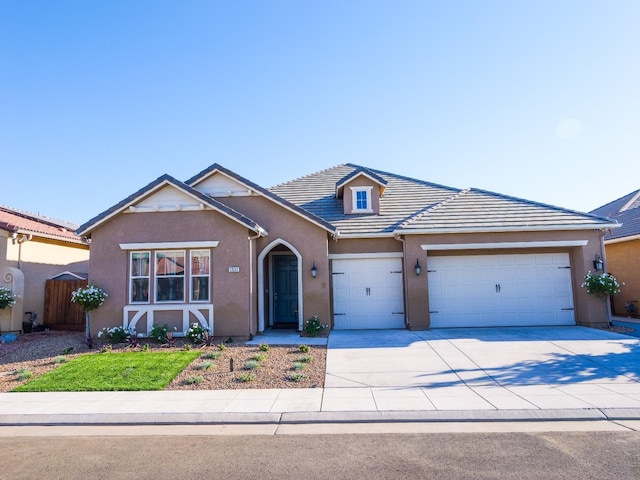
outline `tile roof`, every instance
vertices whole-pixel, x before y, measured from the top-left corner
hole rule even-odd
[[[640,189],[639,189],[607,204],[595,209],[591,213],[607,217],[620,223],[621,227],[607,233],[604,237],[605,241],[635,236],[640,235]]]
[[[80,226],[76,231],[81,235],[85,235],[105,221],[163,185],[170,184],[197,198],[205,204],[235,220],[257,233],[268,233],[258,223],[215,199],[198,191],[186,184],[166,174],[158,178],[112,207]]]
[[[51,238],[67,242],[79,244],[83,243],[80,237],[74,233],[77,225],[65,221],[52,218],[39,214],[32,213],[16,209],[6,206],[0,206],[0,229],[11,232],[31,234],[47,238]]]
[[[380,200],[380,214],[355,214],[345,215],[342,200],[335,198],[335,184],[363,167],[351,164],[344,164],[272,187],[270,191],[311,212],[336,226],[342,235],[365,235],[446,231],[505,231],[517,229],[558,229],[601,228],[605,226],[614,226],[616,222],[599,216],[570,210],[477,189],[456,189],[373,169],[367,169],[387,182],[385,193]]]

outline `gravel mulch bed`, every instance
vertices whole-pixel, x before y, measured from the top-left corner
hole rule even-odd
[[[210,347],[191,347],[200,349],[203,355],[192,363],[167,386],[166,390],[264,389],[269,388],[319,388],[324,385],[326,346],[311,346],[308,353],[301,352],[297,346],[270,346],[267,352],[261,352],[258,346],[244,344],[245,340],[237,339],[235,343],[227,344],[220,342]],[[8,392],[27,381],[20,379],[20,371],[29,370],[33,378],[59,366],[59,359],[66,349],[73,349],[66,356],[69,361],[79,355],[96,354],[107,342],[97,340],[91,350],[85,345],[83,332],[65,332],[51,331],[18,335],[18,341],[0,345],[0,392]],[[142,344],[148,344],[151,351],[168,351],[162,345],[140,338]],[[130,348],[125,344],[112,345],[112,351]],[[248,369],[246,364],[253,360],[257,364],[256,368]],[[185,342],[178,338],[175,348],[182,348]],[[265,358],[252,359],[261,353]],[[229,369],[233,360],[233,372]]]

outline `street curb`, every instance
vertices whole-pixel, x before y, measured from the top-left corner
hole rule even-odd
[[[39,426],[156,425],[262,425],[329,424],[370,423],[397,423],[510,422],[588,421],[640,420],[640,409],[623,408],[619,409],[593,409],[521,410],[468,410],[446,411],[395,411],[313,412],[257,413],[103,413],[79,414],[0,414],[0,426]]]

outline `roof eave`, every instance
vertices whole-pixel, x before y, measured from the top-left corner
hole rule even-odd
[[[605,242],[605,245],[624,242],[629,241],[640,240],[640,234],[637,234],[633,235],[621,237],[610,239],[605,239],[604,244]]]
[[[501,227],[477,227],[473,228],[465,227],[421,229],[396,229],[393,233],[398,235],[421,234],[465,233],[488,233],[509,232],[532,231],[550,231],[573,230],[601,230],[620,227],[618,224],[607,223],[605,224],[555,225],[527,226]]]

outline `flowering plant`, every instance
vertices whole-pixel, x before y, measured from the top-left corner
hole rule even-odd
[[[102,289],[94,285],[88,285],[87,287],[78,289],[78,290],[72,292],[72,296],[71,301],[79,306],[83,310],[87,312],[96,309],[103,304],[108,296]]]
[[[123,343],[127,341],[132,335],[136,335],[136,332],[132,329],[128,328],[126,329],[121,326],[117,326],[111,328],[105,327],[98,332],[97,336],[102,337],[104,336],[110,340],[114,343]]]
[[[204,335],[207,331],[201,324],[197,323],[193,323],[185,333],[185,336],[193,343],[198,343],[204,341]]]
[[[0,287],[0,310],[8,307],[12,307],[16,302],[16,296],[11,293],[11,290],[5,287]]]
[[[306,333],[310,336],[314,337],[318,335],[321,330],[329,327],[329,325],[325,325],[320,322],[319,317],[316,315],[307,320],[304,329]]]
[[[594,275],[589,271],[585,276],[585,280],[582,284],[582,287],[586,288],[587,293],[591,293],[600,296],[611,296],[620,293],[620,285],[613,275],[606,273],[599,275]]]

